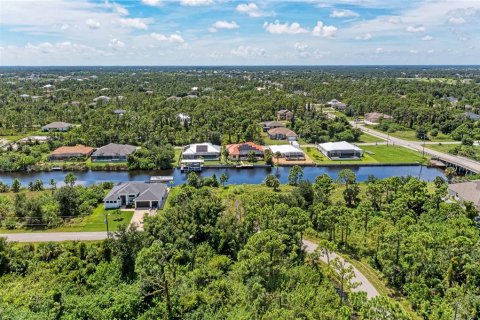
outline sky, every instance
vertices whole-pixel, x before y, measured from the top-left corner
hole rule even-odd
[[[260,0],[245,1],[227,0],[34,0],[0,0],[0,66],[101,65],[327,65],[480,64],[480,0],[292,0],[288,1]]]

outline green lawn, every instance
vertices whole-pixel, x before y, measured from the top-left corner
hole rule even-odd
[[[361,146],[361,149],[364,150],[364,156],[358,160],[331,160],[324,156],[317,148],[311,147],[301,147],[312,160],[318,164],[350,164],[355,165],[355,164],[378,163],[399,163],[422,162],[421,154],[405,148],[382,145],[376,146]]]
[[[385,142],[387,141],[382,139],[368,134],[362,133],[359,140],[359,143],[366,143],[381,142]]]
[[[134,212],[132,211],[109,210],[105,210],[102,203],[90,215],[83,217],[75,218],[70,220],[63,225],[56,228],[39,230],[31,229],[18,229],[12,230],[4,229],[0,229],[0,234],[5,233],[41,232],[83,232],[106,231],[105,217],[105,213],[108,213],[109,229],[110,231],[114,231],[118,230],[118,226],[122,224],[129,224]]]

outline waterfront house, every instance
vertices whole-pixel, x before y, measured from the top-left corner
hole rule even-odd
[[[42,127],[42,130],[45,131],[60,131],[62,132],[70,130],[73,126],[72,124],[64,122],[52,122]]]
[[[104,209],[117,209],[123,206],[133,206],[136,208],[155,208],[162,209],[168,194],[168,189],[165,184],[159,183],[152,183],[132,181],[133,182],[123,182],[116,185],[107,195],[104,199]]]
[[[92,161],[97,162],[127,162],[128,156],[132,154],[136,151],[137,147],[132,145],[124,144],[120,144],[110,143],[110,144],[103,146],[95,151],[92,155]]]
[[[246,143],[235,144],[231,144],[226,146],[226,150],[228,151],[229,157],[232,160],[243,160],[247,159],[250,153],[253,152],[257,158],[263,158],[264,156],[264,147],[261,146],[252,142],[244,142]]]
[[[293,141],[297,140],[297,134],[291,130],[287,128],[283,127],[277,127],[279,128],[275,128],[268,130],[268,135],[270,139],[277,140],[282,140]]]
[[[293,117],[294,116],[293,112],[286,109],[282,109],[282,110],[277,111],[276,115],[277,117],[277,121],[285,120],[290,121]]]
[[[366,113],[364,117],[364,122],[367,124],[375,125],[380,123],[383,120],[391,120],[392,118],[391,116],[386,114],[377,112],[372,112],[374,113]]]
[[[48,160],[53,161],[78,160],[84,160],[88,158],[93,152],[93,148],[82,145],[78,145],[74,146],[63,146],[58,148],[49,154]]]
[[[458,183],[453,184],[449,184],[448,189],[448,194],[456,200],[462,202],[472,202],[476,209],[480,212],[480,181],[472,181],[468,182]]]
[[[262,126],[263,131],[266,132],[271,129],[283,127],[285,127],[286,126],[282,123],[277,121],[269,121],[265,122],[262,122],[260,123]]]
[[[327,157],[332,160],[350,160],[359,159],[362,157],[363,153],[362,149],[352,144],[345,141],[339,142],[330,142],[318,144],[318,150]]]
[[[221,152],[221,147],[217,145],[213,145],[212,143],[202,143],[198,144],[191,144],[185,147],[184,148],[182,154],[182,159],[194,159],[215,160],[219,160]]]
[[[305,160],[305,153],[299,148],[291,144],[288,144],[284,145],[271,145],[267,147],[267,148],[271,150],[274,157],[277,153],[277,152],[281,154],[281,157],[285,158],[287,160]]]

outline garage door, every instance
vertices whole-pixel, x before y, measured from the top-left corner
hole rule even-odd
[[[136,203],[136,207],[139,208],[148,208],[150,207],[150,203],[147,201],[137,201]]]

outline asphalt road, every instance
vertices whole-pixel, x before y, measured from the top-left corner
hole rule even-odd
[[[404,140],[399,138],[393,137],[379,131],[364,127],[363,125],[350,121],[350,124],[364,132],[369,134],[383,139],[388,140],[395,145],[405,147],[419,152],[423,152],[423,148],[425,153],[431,156],[460,166],[473,172],[480,173],[480,162],[469,159],[463,157],[451,155],[434,150],[428,148],[423,146],[423,142],[411,141]]]
[[[352,279],[352,282],[357,282],[361,284],[352,290],[355,292],[362,292],[360,291],[366,292],[369,299],[370,299],[380,295],[373,285],[356,267],[352,265],[353,271],[355,275],[354,279]],[[318,246],[313,242],[304,239],[303,241],[304,247],[307,252],[314,252]],[[333,252],[330,255],[330,261],[336,258],[340,259],[344,263],[346,267],[349,267],[351,264],[347,262],[340,256]],[[322,255],[320,258],[323,262],[328,263],[327,257]]]

